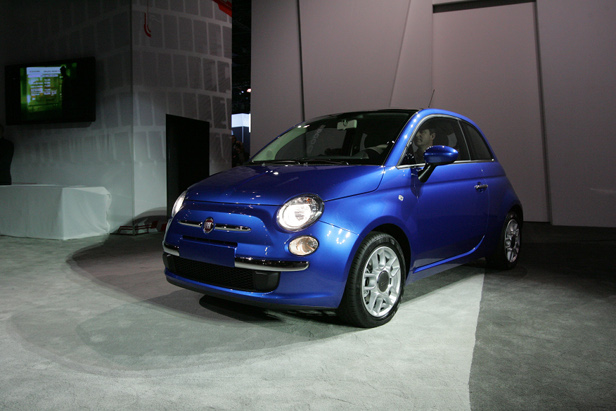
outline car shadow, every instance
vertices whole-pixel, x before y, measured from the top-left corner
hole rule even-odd
[[[231,321],[254,324],[263,327],[275,327],[282,332],[285,325],[290,326],[291,332],[297,333],[296,322],[323,328],[323,333],[310,331],[310,335],[330,336],[358,329],[345,325],[336,315],[334,310],[287,310],[281,311],[252,306],[203,295],[171,285],[165,279],[161,253],[162,233],[135,236],[111,235],[102,243],[76,251],[67,261],[75,271],[96,284],[101,285],[111,290],[131,296],[141,301],[206,321],[219,322],[225,318]],[[474,275],[485,272],[485,268],[480,261],[440,273],[407,285],[401,304],[401,309],[415,300]]]

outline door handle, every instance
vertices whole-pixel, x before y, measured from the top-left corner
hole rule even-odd
[[[479,183],[473,187],[478,191],[483,191],[487,189],[488,187],[488,185],[486,184],[479,184]]]

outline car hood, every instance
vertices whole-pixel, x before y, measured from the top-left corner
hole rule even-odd
[[[383,168],[379,166],[307,166],[249,166],[237,167],[214,175],[190,187],[187,194],[187,200],[242,204],[281,205],[296,195],[312,193],[317,195],[326,201],[373,191],[378,188],[383,174]]]

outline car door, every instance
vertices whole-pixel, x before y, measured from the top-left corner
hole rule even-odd
[[[430,117],[425,120],[426,126],[431,126],[435,131],[433,145],[448,145],[457,149],[459,153],[458,160],[452,164],[437,167],[425,184],[419,181],[418,173],[426,165],[419,163],[411,166],[411,187],[416,199],[411,218],[417,238],[413,242],[414,265],[411,269],[415,271],[471,252],[480,244],[484,236],[488,218],[489,201],[488,188],[485,183],[481,162],[471,161],[469,149],[457,119],[448,117]],[[416,133],[422,131],[422,125],[418,125]],[[410,146],[407,151],[418,149]]]

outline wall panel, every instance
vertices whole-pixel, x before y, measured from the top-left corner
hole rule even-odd
[[[390,105],[409,8],[410,0],[389,0],[385,2],[377,2],[370,0],[310,0],[300,2],[301,31],[304,97],[307,118],[334,112],[386,108]]]
[[[582,2],[573,0],[538,0],[537,5],[542,62],[544,91],[548,159],[551,191],[553,224],[561,225],[616,227],[616,164],[615,160],[616,144],[616,117],[613,112],[616,105],[616,3],[612,0],[591,0]]]
[[[438,13],[434,14],[434,45],[433,76],[435,92],[433,106],[459,112],[478,122],[496,152],[524,206],[526,221],[549,221],[542,129],[540,88],[535,31],[534,7],[532,3]]]
[[[300,121],[320,114],[353,110],[398,107],[414,108],[428,102],[431,93],[432,13],[431,0],[390,0],[377,2],[369,0],[289,0],[273,2],[266,0],[254,0],[252,4],[252,118],[251,149],[253,154],[286,128]]]
[[[303,120],[303,108],[298,15],[297,0],[281,0],[274,2],[270,0],[252,0],[252,47],[251,84],[252,88],[251,101],[252,120],[251,143],[251,150],[253,154],[276,136],[292,125]]]

